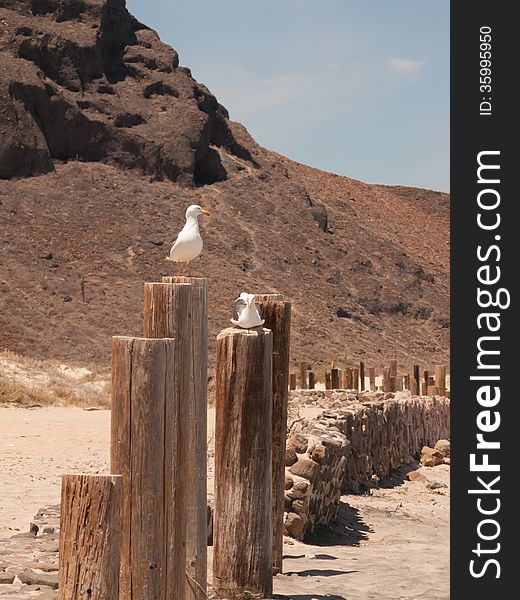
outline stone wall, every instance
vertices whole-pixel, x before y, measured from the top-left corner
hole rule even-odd
[[[285,533],[300,540],[319,523],[326,524],[335,518],[341,493],[357,493],[368,489],[400,466],[416,459],[424,445],[433,446],[439,439],[450,438],[450,399],[443,397],[420,397],[404,392],[394,394],[372,393],[357,394],[352,391],[344,393],[344,398],[321,395],[323,391],[304,395],[307,404],[324,401],[341,404],[326,410],[314,419],[297,419],[291,425],[288,439],[286,456]]]

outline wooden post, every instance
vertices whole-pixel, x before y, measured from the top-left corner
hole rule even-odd
[[[272,422],[272,334],[268,329],[258,328],[249,330],[230,328],[222,330],[217,337],[216,372],[215,487],[213,587],[218,596],[231,600],[242,600],[246,598],[270,598],[272,594],[272,505],[271,460],[266,460],[271,454]]]
[[[353,388],[357,391],[359,391],[359,370],[357,367],[353,367],[355,368],[352,368],[352,374]]]
[[[177,361],[173,339],[154,339],[114,337],[112,349],[112,394],[110,471],[123,476],[120,598],[126,600],[137,598],[185,598],[186,560],[185,546],[186,500],[183,482],[186,475],[178,468],[187,464],[179,440],[179,431],[185,426],[180,419],[179,400],[174,378]]]
[[[375,376],[375,368],[371,366],[369,368],[368,366],[369,385],[370,391],[375,391],[376,389]]]
[[[334,367],[331,371],[331,385],[332,389],[340,389],[339,373],[339,369]]]
[[[363,361],[359,361],[359,369],[360,387],[360,391],[364,391],[365,389],[365,365]]]
[[[347,367],[346,372],[346,389],[353,389],[354,386],[353,381],[353,370],[351,367]]]
[[[416,384],[415,389],[415,394],[419,395],[420,393],[420,374],[419,365],[414,363],[413,368],[413,376]]]
[[[390,387],[389,391],[392,392],[396,392],[397,390],[397,360],[393,359],[390,361],[389,374],[389,383]]]
[[[273,554],[273,574],[282,573],[283,543],[284,496],[285,484],[285,464],[287,425],[288,395],[287,388],[289,367],[290,345],[291,303],[284,301],[281,294],[256,295],[256,300],[262,317],[265,321],[264,327],[271,330],[272,334],[273,355],[272,370],[272,484]],[[314,388],[314,373],[309,373],[309,388]]]
[[[120,565],[122,478],[118,475],[63,475],[62,479],[59,554],[59,600],[119,600],[119,573]]]
[[[207,586],[207,363],[208,341],[208,302],[207,279],[186,277],[163,277],[163,283],[144,283],[144,336],[151,338],[174,338],[175,355],[183,359],[176,362],[175,391],[179,399],[180,418],[185,425],[180,431],[180,444],[185,462],[179,466],[183,475],[183,492],[186,498],[186,573],[186,600],[204,600]]]
[[[383,391],[386,392],[390,392],[391,390],[390,373],[390,369],[384,366],[383,371]]]
[[[407,374],[403,376],[403,388],[406,390],[410,390],[410,374]]]
[[[296,390],[296,373],[290,373],[289,382],[289,389],[292,390]]]
[[[306,365],[304,362],[300,362],[300,385],[301,389],[307,389],[306,372]]]
[[[331,375],[330,371],[326,371],[325,374],[325,386],[327,390],[331,389],[332,388],[331,381]]]
[[[312,371],[310,371],[308,376],[309,384],[309,389],[315,389],[315,373]]]
[[[444,395],[446,390],[446,365],[436,365],[435,368],[435,385],[438,389],[438,395]]]
[[[424,380],[424,381],[421,387],[421,394],[425,396],[428,395],[429,377],[429,373],[426,369],[423,374]]]

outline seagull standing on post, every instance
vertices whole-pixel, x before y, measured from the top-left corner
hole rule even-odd
[[[190,205],[186,211],[186,222],[179,234],[170,251],[170,253],[166,260],[177,262],[178,272],[179,276],[181,272],[180,262],[185,262],[188,266],[188,276],[191,276],[191,261],[197,257],[201,253],[203,246],[203,242],[199,231],[198,218],[199,215],[209,216],[209,212],[198,205]]]

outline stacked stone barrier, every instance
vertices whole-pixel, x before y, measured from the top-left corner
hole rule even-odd
[[[373,393],[339,392],[337,397],[318,391],[303,396],[307,404],[328,402],[334,407],[326,409],[314,419],[298,419],[291,424],[287,442],[285,500],[285,533],[300,540],[318,524],[327,524],[335,518],[339,504],[341,493],[358,493],[366,490],[401,466],[417,459],[424,445],[434,446],[438,439],[450,438],[450,400],[445,397],[418,397],[406,392],[393,394]],[[298,401],[293,391],[291,402]]]

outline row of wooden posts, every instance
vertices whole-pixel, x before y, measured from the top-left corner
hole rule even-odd
[[[59,584],[59,600],[207,600],[207,382],[208,314],[206,278],[163,278],[163,283],[146,283],[144,291],[144,337],[113,337],[110,475],[64,475],[62,481]],[[291,306],[280,294],[257,295],[265,327],[252,330],[227,328],[217,336],[216,383],[215,478],[213,589],[220,597],[231,599],[272,597],[272,576],[282,570],[284,490]]]
[[[433,376],[429,370],[424,370],[421,378],[420,368],[418,364],[413,365],[413,372],[398,376],[398,367],[397,360],[391,360],[389,366],[384,368],[381,376],[382,382],[381,389],[385,392],[393,392],[405,390],[410,390],[413,395],[446,395],[446,365],[435,365]],[[364,361],[359,361],[358,366],[341,369],[333,366],[325,372],[325,389],[352,389],[360,391],[377,391],[375,367],[371,366],[365,367]],[[315,389],[317,382],[317,376],[314,370],[309,370],[306,362],[301,362],[299,378],[300,389]],[[291,390],[297,389],[297,372],[290,372],[289,385]],[[367,387],[366,376],[369,381]]]

